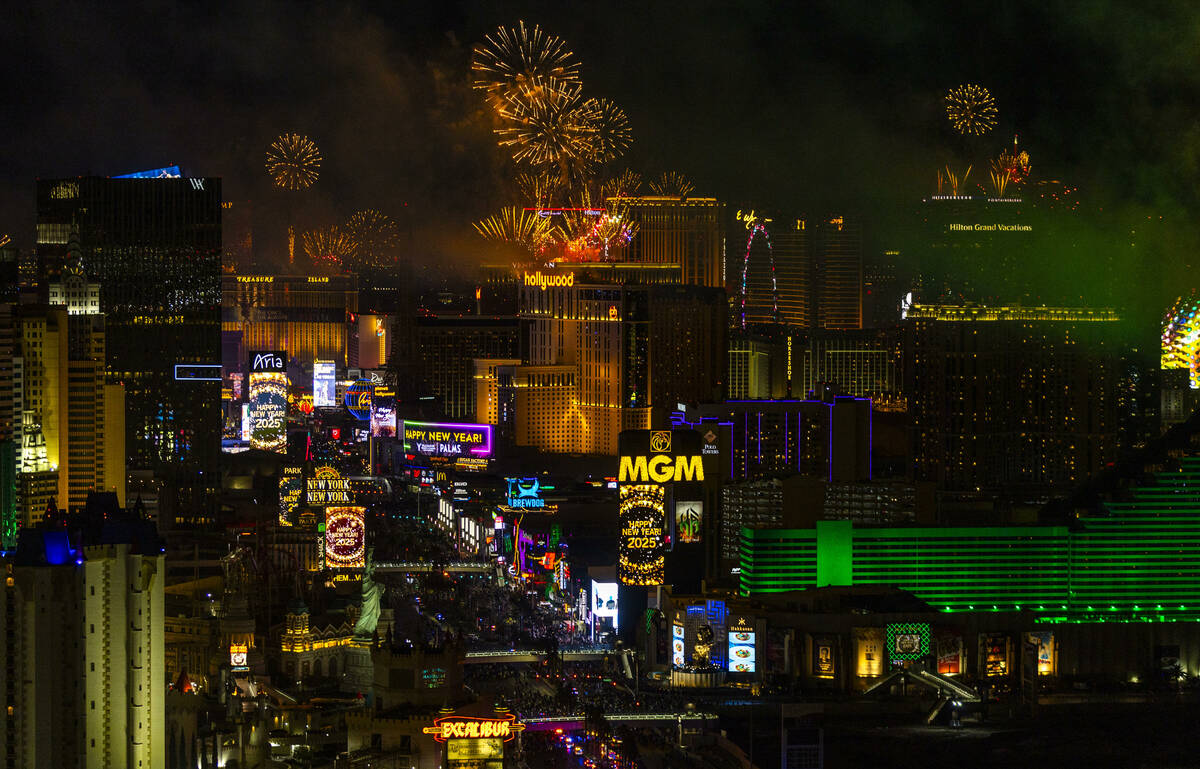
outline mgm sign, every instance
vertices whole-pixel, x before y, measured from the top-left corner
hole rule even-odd
[[[705,481],[699,434],[689,430],[641,430],[622,432],[619,439],[619,519],[620,533],[617,577],[625,585],[650,586],[663,584],[668,527],[666,511],[673,486],[678,483],[693,483]]]

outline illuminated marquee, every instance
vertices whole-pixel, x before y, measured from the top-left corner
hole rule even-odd
[[[325,523],[325,559],[327,567],[333,569],[354,569],[363,568],[365,564],[365,508],[353,506],[345,507],[327,507]]]
[[[534,273],[524,272],[523,275],[524,286],[529,287],[536,287],[544,291],[549,287],[573,287],[575,280],[575,276],[574,272],[561,274],[552,274],[548,275],[539,271]]]
[[[487,457],[492,455],[492,425],[464,423],[427,423],[404,420],[404,447],[406,452],[428,456],[455,457],[464,454]]]
[[[306,480],[306,501],[308,505],[323,506],[331,504],[348,504],[352,502],[350,482],[348,478],[341,477],[337,470],[329,466],[323,466],[316,469],[312,477]]]
[[[434,735],[436,741],[445,742],[449,739],[501,739],[505,742],[512,740],[518,732],[523,731],[526,725],[517,721],[514,715],[510,714],[502,718],[482,718],[459,716],[449,716],[435,719],[433,727],[423,727],[423,733]]]

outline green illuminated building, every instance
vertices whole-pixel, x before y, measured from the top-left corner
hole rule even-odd
[[[979,527],[858,527],[847,521],[821,521],[812,529],[743,529],[741,535],[741,593],[755,595],[833,585],[891,586],[907,590],[942,611],[1031,611],[1042,621],[1157,621],[1200,620],[1200,456],[1180,460],[1177,469],[1156,473],[1154,479],[1066,525]]]

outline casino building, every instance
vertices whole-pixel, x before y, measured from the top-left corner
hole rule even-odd
[[[286,352],[289,360],[297,359],[305,366],[317,359],[335,361],[339,367],[358,364],[350,362],[349,321],[358,313],[358,284],[355,275],[311,276],[307,275],[230,274],[221,276],[222,315],[221,326],[223,336],[238,335],[242,350],[280,350]],[[241,370],[235,361],[225,363],[231,370]]]

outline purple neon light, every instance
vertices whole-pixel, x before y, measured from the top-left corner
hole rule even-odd
[[[491,456],[493,448],[493,426],[489,424],[459,423],[433,423],[410,420],[404,420],[405,424],[418,425],[427,429],[449,429],[480,430],[486,435],[486,445],[470,449],[469,453],[485,456]],[[404,442],[407,450],[408,442],[406,437]]]

